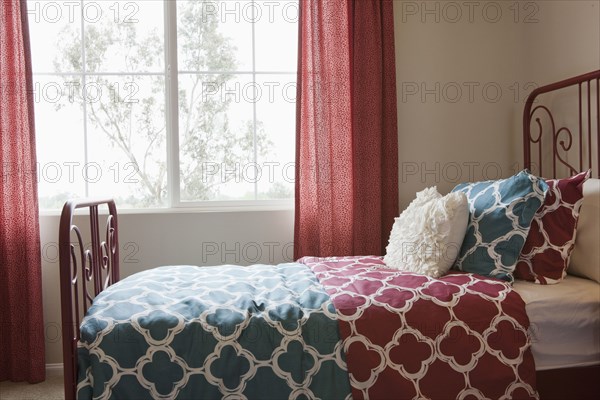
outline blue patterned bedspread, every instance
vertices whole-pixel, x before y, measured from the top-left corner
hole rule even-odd
[[[78,398],[151,399],[192,399],[235,398],[260,399],[315,398],[330,399],[350,397],[350,387],[333,304],[314,274],[303,264],[290,263],[274,265],[204,267],[182,266],[160,267],[133,275],[108,288],[97,297],[82,323],[78,355]]]

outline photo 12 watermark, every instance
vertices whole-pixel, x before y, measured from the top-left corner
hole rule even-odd
[[[291,183],[295,183],[295,162],[264,161],[264,162],[233,163],[233,164],[221,162],[204,162],[200,164],[200,180],[202,183],[215,182],[256,183],[260,182],[267,183],[282,182]]]
[[[92,24],[97,23],[106,18],[112,22],[130,24],[139,23],[139,13],[140,9],[139,2],[135,1],[56,1],[27,1],[27,12],[29,21],[36,23],[78,23],[82,18],[85,23]]]
[[[140,182],[139,173],[139,167],[136,163],[130,162],[121,163],[115,162],[109,165],[104,165],[98,162],[90,161],[92,162],[67,161],[59,162],[50,161],[52,162],[36,163],[36,170],[38,183],[42,182],[47,183],[74,183],[78,182],[93,183],[98,183],[103,179],[107,179],[113,183],[136,184]]]
[[[537,1],[425,1],[400,1],[401,17],[401,23],[417,22],[425,24],[455,23],[481,23],[496,24],[504,20],[517,24],[531,24],[540,22],[540,7]]]
[[[213,19],[215,19],[222,23],[239,23],[243,22],[250,23],[268,23],[283,22],[293,24],[297,24],[299,20],[299,5],[298,0],[292,1],[244,1],[229,0],[225,1],[200,1],[201,13],[201,22],[206,23]]]
[[[270,82],[250,82],[246,83],[234,82],[202,82],[201,91],[201,98],[204,103],[211,101],[219,101],[223,103],[230,101],[234,103],[250,103],[267,102],[272,104],[283,102],[292,104],[296,104],[297,84],[295,78],[293,81],[285,82],[274,81]]]
[[[33,98],[35,103],[45,103],[54,104],[75,103],[82,100],[85,104],[101,103],[106,104],[110,103],[119,104],[136,104],[140,102],[139,95],[140,87],[138,82],[133,81],[117,82],[110,82],[106,81],[98,82],[93,81],[83,83],[79,81],[72,81],[64,80],[62,81],[47,81],[43,82],[37,81],[33,82],[32,92]]]
[[[228,264],[228,263],[249,265],[259,263],[259,262],[272,264],[293,261],[293,242],[279,242],[273,241],[253,242],[203,242],[201,246],[202,252],[202,264]]]
[[[140,250],[140,245],[136,242],[129,241],[120,244],[119,249],[120,264],[137,264],[141,261],[138,258]],[[47,242],[42,245],[41,249],[42,261],[51,264],[57,264],[60,260],[59,252],[60,247],[58,242]],[[72,241],[71,244],[73,246],[75,255],[80,255],[80,248],[78,241]],[[91,249],[92,245],[91,242],[83,244],[83,251]],[[79,266],[82,266],[84,260],[78,259]],[[77,273],[81,273],[81,271],[77,271]]]
[[[491,161],[485,162],[478,161],[450,162],[428,162],[406,161],[400,163],[400,182],[405,183],[411,181],[416,181],[429,184],[473,182],[483,180],[495,180],[505,178],[520,172],[523,168],[518,162],[508,166],[502,166],[500,163]],[[538,168],[533,163],[532,168]]]
[[[451,81],[447,82],[433,81],[404,81],[400,83],[400,101],[403,103],[446,103],[490,103],[494,104],[507,99],[512,102],[517,103],[524,103],[531,92],[540,86],[534,82],[514,82],[507,84],[491,81],[484,82],[476,81]]]

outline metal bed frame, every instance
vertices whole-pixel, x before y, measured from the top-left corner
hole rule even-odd
[[[113,199],[86,200],[71,200],[64,205],[60,222],[59,239],[60,275],[65,399],[76,399],[77,381],[77,344],[80,337],[79,327],[82,318],[96,295],[109,286],[119,281],[119,256],[117,212]],[[543,176],[545,172],[543,150],[547,141],[551,140],[551,177],[556,177],[558,168],[566,169],[570,174],[589,168],[594,171],[594,176],[598,177],[600,169],[600,70],[598,70],[535,89],[526,101],[523,119],[524,166],[533,172]],[[538,372],[538,390],[543,398],[596,398],[600,393],[600,384],[596,379],[600,374],[600,366],[554,370]],[[538,102],[541,95],[555,92],[573,86],[578,87],[579,99],[579,133],[575,136],[569,126],[557,127],[551,108]],[[89,209],[91,244],[86,247],[80,229],[72,223],[76,209]],[[108,208],[104,241],[100,236],[99,211],[100,206]],[[550,126],[546,130],[540,114],[545,114]],[[595,111],[596,117],[596,131],[594,135],[592,122]],[[574,146],[576,161],[569,161]],[[594,83],[596,108],[592,107]],[[596,152],[591,148],[595,140]],[[536,132],[532,132],[532,126],[537,127]]]

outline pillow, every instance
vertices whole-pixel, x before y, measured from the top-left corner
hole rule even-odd
[[[589,179],[584,183],[583,190],[583,203],[580,210],[579,220],[577,228],[577,236],[569,267],[567,273],[590,279],[600,283],[600,179]]]
[[[466,193],[468,199],[470,212],[468,228],[457,260],[454,267],[460,270],[500,279],[512,282],[514,270],[529,230],[531,222],[537,210],[543,202],[548,186],[543,180],[532,175],[525,170],[507,179],[466,184],[460,184],[452,190]]]
[[[383,261],[389,267],[407,271],[420,273],[436,278],[446,274],[454,262],[456,258],[466,231],[468,219],[468,208],[466,195],[462,193],[451,193],[442,197],[435,186],[417,193],[416,197],[395,221]]]
[[[530,230],[515,270],[515,277],[541,284],[552,284],[559,283],[565,277],[569,262],[570,256],[574,246],[579,212],[583,199],[583,184],[589,177],[591,171],[586,171],[567,179],[545,180],[549,187],[544,203],[534,216]]]

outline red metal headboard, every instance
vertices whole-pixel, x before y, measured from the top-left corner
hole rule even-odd
[[[77,372],[77,344],[80,337],[79,327],[82,317],[89,307],[94,297],[107,287],[119,280],[119,254],[116,205],[112,199],[102,199],[98,200],[71,200],[64,205],[61,216],[59,231],[59,254],[62,326],[65,399],[69,400],[76,398]],[[80,208],[89,208],[91,244],[86,247],[81,230],[73,222],[74,211]],[[105,240],[101,242],[98,208],[104,205],[108,205],[108,216],[106,222],[106,233]],[[74,242],[70,240],[74,233]]]
[[[524,161],[524,167],[541,176],[552,178],[557,178],[557,167],[566,169],[568,174],[574,174],[588,168],[592,170],[592,176],[599,177],[600,170],[600,69],[589,73],[537,88],[531,93],[526,102],[523,119]],[[548,105],[542,105],[540,95],[564,89],[575,86],[578,90],[578,120],[577,135],[573,135],[574,128],[569,126],[557,127],[555,116]],[[543,150],[549,147],[542,145],[551,139],[552,153],[549,159],[553,170],[544,169],[544,161]],[[545,131],[542,117],[544,113],[549,122],[549,128]],[[538,134],[534,137],[531,132],[531,125],[534,120]],[[537,147],[536,159],[532,161],[532,147]]]

